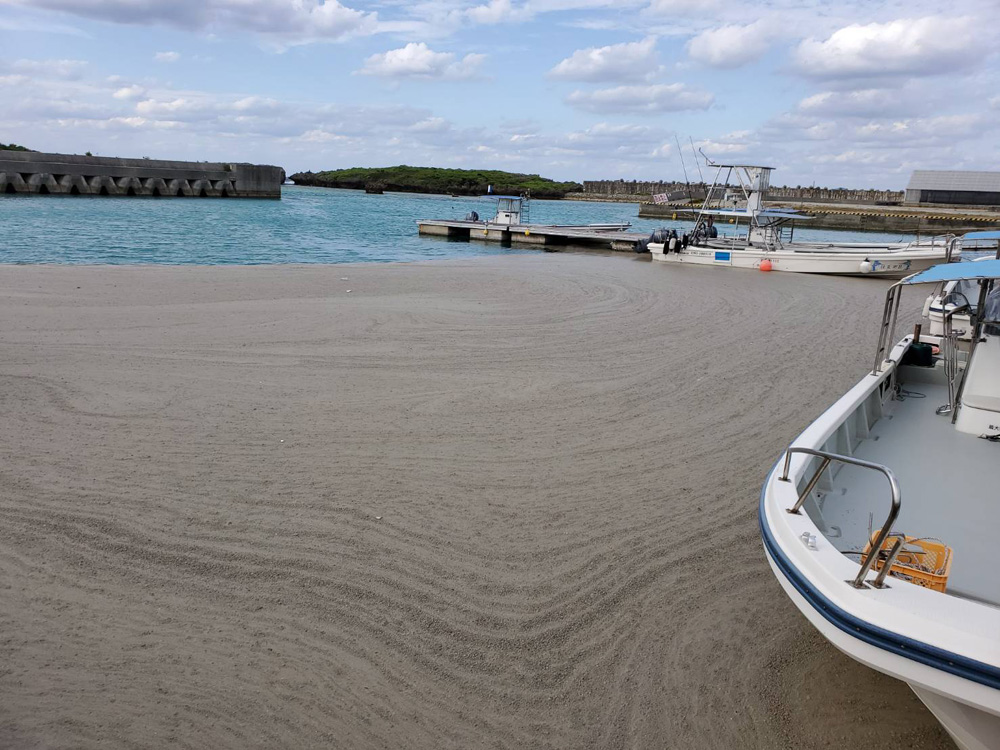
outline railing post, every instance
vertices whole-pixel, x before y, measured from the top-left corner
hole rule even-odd
[[[873,587],[879,589],[888,588],[884,581],[901,550],[905,542],[905,535],[901,534],[896,534],[897,540],[892,548],[886,561],[872,584]],[[877,555],[881,550],[872,550],[869,555]]]

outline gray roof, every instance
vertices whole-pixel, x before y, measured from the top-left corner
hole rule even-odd
[[[943,190],[989,192],[1000,192],[1000,172],[968,171],[915,170],[912,174],[906,190]]]

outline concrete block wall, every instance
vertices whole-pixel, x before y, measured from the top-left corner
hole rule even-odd
[[[0,150],[0,194],[98,195],[121,196],[281,198],[280,186],[286,178],[284,170],[276,166],[100,157]]]

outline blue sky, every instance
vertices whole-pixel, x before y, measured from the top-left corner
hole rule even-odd
[[[406,164],[509,169],[563,179],[674,179],[683,176],[674,136],[679,137],[690,174],[697,174],[688,138],[713,159],[772,164],[774,184],[901,188],[914,168],[1000,169],[1000,49],[990,34],[1000,20],[999,0],[956,0],[943,16],[941,2],[822,2],[782,0],[737,5],[719,0],[468,0],[362,2],[323,0],[0,0],[0,94],[5,102],[0,138],[48,151],[280,164],[289,170]]]

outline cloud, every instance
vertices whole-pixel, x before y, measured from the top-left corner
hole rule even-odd
[[[799,44],[794,55],[797,71],[806,76],[834,78],[935,75],[973,66],[981,60],[981,56],[970,52],[980,36],[981,24],[969,16],[950,17],[929,16],[923,18],[895,20],[887,23],[855,24],[841,28],[823,42],[810,37]]]
[[[137,85],[129,85],[131,86],[122,87],[116,90],[112,95],[114,98],[126,100],[139,98],[146,93],[145,89]]]
[[[299,44],[318,41],[338,41],[357,35],[375,33],[378,15],[345,7],[335,0],[171,0],[167,2],[163,0],[10,0],[37,9],[54,10],[93,20],[133,25],[162,25],[193,31],[237,30],[256,33],[279,44]]]
[[[571,93],[566,99],[567,104],[581,110],[598,113],[644,114],[692,110],[706,110],[714,103],[714,96],[710,93],[689,88],[683,84],[630,85],[587,91],[578,90]]]
[[[434,52],[424,42],[408,44],[401,48],[375,54],[367,58],[364,65],[357,73],[382,77],[399,79],[406,78],[455,80],[466,79],[475,75],[485,56],[481,54],[469,54],[459,60],[454,53]]]
[[[14,72],[41,78],[53,79],[78,80],[82,78],[88,64],[86,61],[69,59],[46,59],[40,60],[20,59],[13,62],[9,67]]]
[[[705,152],[710,157],[732,154],[744,154],[751,148],[759,145],[751,131],[744,130],[742,131],[734,131],[724,135],[695,142],[695,148]]]
[[[483,25],[493,25],[503,23],[517,23],[529,20],[535,15],[527,4],[516,6],[508,0],[490,0],[488,3],[470,8],[460,12],[462,17],[473,23]]]
[[[703,31],[689,41],[687,47],[690,57],[699,62],[716,68],[736,68],[758,59],[768,51],[773,35],[770,25],[761,20],[747,25],[728,25]]]
[[[940,97],[929,91],[914,91],[902,88],[885,89],[881,88],[863,88],[854,90],[834,91],[823,91],[805,98],[799,102],[798,109],[805,114],[842,117],[884,117],[915,113],[923,110]]]
[[[550,70],[548,75],[553,78],[578,81],[597,81],[602,82],[647,79],[660,70],[655,50],[656,44],[656,37],[648,37],[641,41],[575,50],[571,56],[563,60]]]
[[[154,59],[157,62],[171,63],[176,62],[180,59],[181,55],[174,51],[155,52]]]

